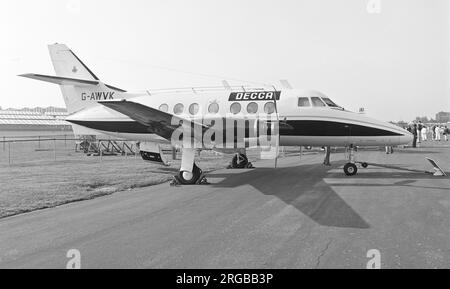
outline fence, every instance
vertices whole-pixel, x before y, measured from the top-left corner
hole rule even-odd
[[[0,137],[0,164],[5,165],[44,161],[70,160],[73,159],[79,160],[81,155],[86,154],[96,157],[101,161],[103,157],[111,155],[121,155],[125,157],[131,156],[135,158],[139,155],[139,150],[135,142],[126,142],[122,140],[108,139],[91,141],[87,142],[76,138],[72,135],[53,135],[49,136],[33,136],[5,137]]]

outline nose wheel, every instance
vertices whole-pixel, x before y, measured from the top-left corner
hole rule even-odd
[[[356,175],[358,170],[356,165],[353,163],[348,163],[344,165],[344,172],[347,176],[351,176]]]

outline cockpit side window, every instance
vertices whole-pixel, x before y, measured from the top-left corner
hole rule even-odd
[[[330,98],[322,98],[323,101],[330,107],[340,107],[334,103]]]
[[[298,106],[301,107],[311,107],[310,102],[308,97],[299,97],[298,100]]]
[[[324,102],[318,97],[311,97],[311,100],[314,107],[324,107],[326,106]]]

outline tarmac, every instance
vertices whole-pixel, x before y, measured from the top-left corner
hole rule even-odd
[[[380,250],[381,268],[450,268],[450,177],[435,177],[423,171],[433,171],[425,156],[435,159],[446,172],[450,172],[450,146],[397,149],[392,156],[380,151],[359,152],[359,160],[370,164],[367,169],[359,168],[358,175],[351,177],[345,176],[342,169],[344,163],[343,154],[331,154],[332,167],[322,165],[323,155],[289,156],[278,160],[278,169],[274,168],[274,160],[256,161],[254,169],[232,170],[218,170],[208,174],[209,185],[200,185],[173,187],[167,183],[118,193],[112,195],[1,219],[0,224],[0,268],[66,268],[68,250],[77,249],[81,254],[81,268],[365,268],[370,260],[369,249]]]

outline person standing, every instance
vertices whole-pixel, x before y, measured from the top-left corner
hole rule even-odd
[[[386,155],[387,154],[393,154],[394,153],[393,146],[385,146]]]
[[[443,132],[445,140],[446,141],[448,141],[450,133],[450,127],[449,129],[446,125],[444,128],[444,134]]]
[[[421,121],[419,121],[417,125],[417,131],[418,139],[418,143],[421,143],[422,139],[423,140],[421,132],[423,127],[423,125]]]
[[[435,128],[435,140],[437,141],[441,141],[441,130],[440,126],[437,125]]]
[[[417,125],[414,123],[411,129],[412,130],[411,132],[413,135],[413,148],[416,148],[417,146]]]
[[[421,130],[421,134],[422,138],[423,141],[427,141],[427,127],[424,125]]]
[[[325,149],[326,154],[324,160],[323,164],[326,166],[331,166],[330,160],[331,148],[330,146],[326,146]]]

